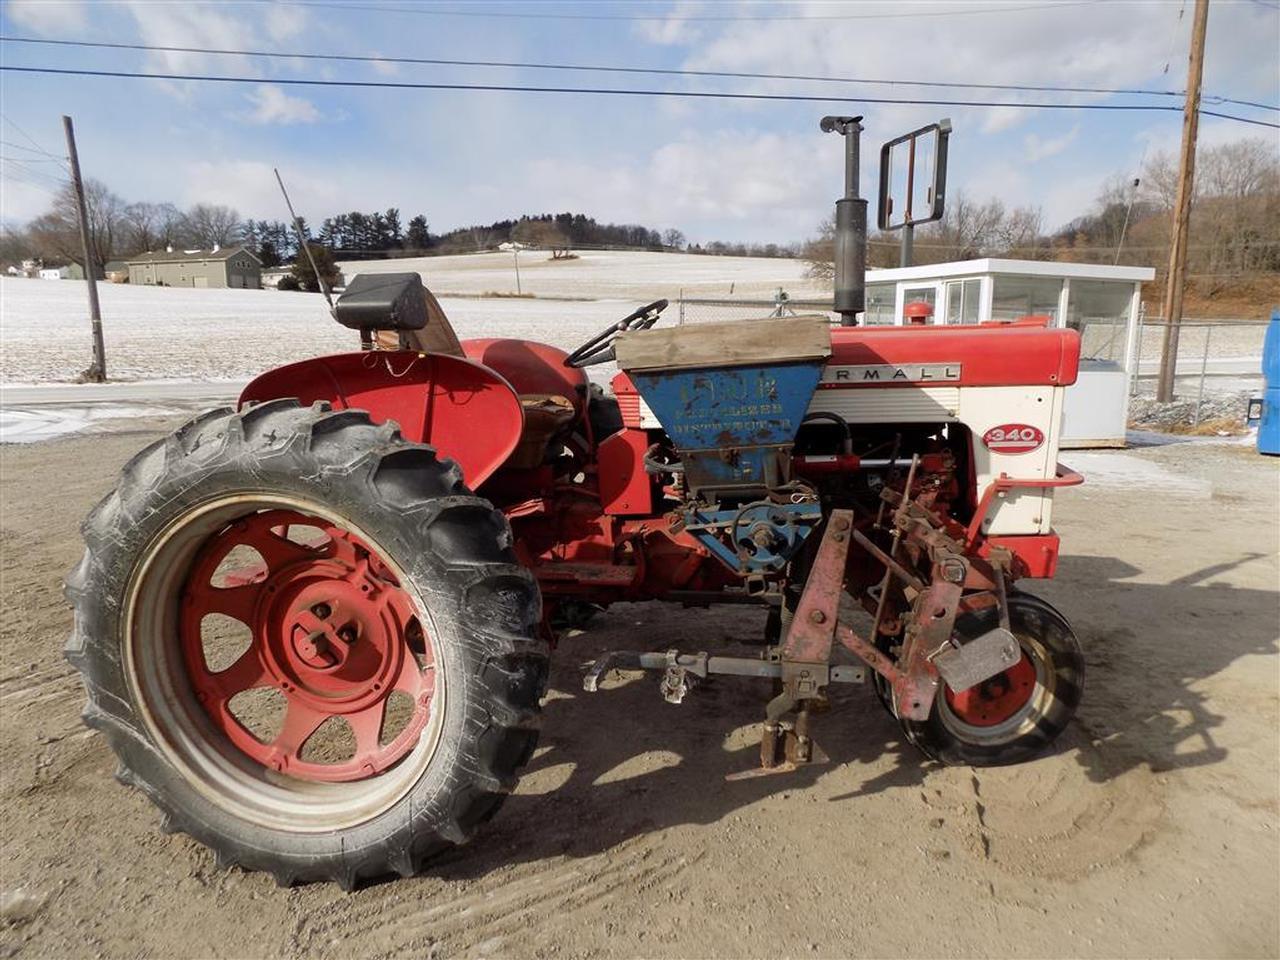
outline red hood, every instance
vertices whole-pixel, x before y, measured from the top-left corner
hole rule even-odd
[[[1080,355],[1080,336],[1075,330],[1011,325],[980,326],[854,327],[833,327],[831,333],[832,355],[827,364],[857,366],[951,365],[958,368],[958,378],[950,376],[948,385],[967,386],[1035,385],[1068,386],[1076,381]],[[887,386],[883,381],[866,386]]]

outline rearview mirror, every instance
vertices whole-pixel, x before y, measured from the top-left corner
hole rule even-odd
[[[878,225],[881,230],[890,230],[941,219],[944,209],[948,141],[952,126],[947,118],[885,143],[881,149],[880,162]]]

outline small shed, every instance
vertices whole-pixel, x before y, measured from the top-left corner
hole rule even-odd
[[[127,262],[122,260],[113,260],[107,262],[103,267],[106,280],[112,283],[120,284],[129,282],[129,267]]]
[[[230,288],[261,289],[261,264],[257,257],[245,247],[237,245],[232,247],[175,251],[171,249],[138,255],[128,261],[130,284],[198,288]]]
[[[1153,268],[986,258],[973,260],[867,271],[865,324],[871,325],[903,325],[906,304],[922,301],[933,307],[932,324],[968,324],[991,320],[1010,320],[1029,315],[1048,315],[1053,326],[1073,328],[1081,333],[1082,347],[1079,379],[1066,393],[1062,442],[1067,447],[1124,446],[1130,381],[1136,371],[1142,283],[1154,279]]]

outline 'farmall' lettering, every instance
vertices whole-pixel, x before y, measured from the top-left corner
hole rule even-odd
[[[829,365],[823,369],[821,381],[822,386],[850,386],[863,385],[944,382],[955,382],[961,379],[962,364],[958,363],[939,363],[935,364],[871,365]]]

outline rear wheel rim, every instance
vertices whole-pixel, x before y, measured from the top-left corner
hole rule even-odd
[[[409,636],[423,636],[411,598],[368,545],[344,529],[295,511],[267,510],[235,521],[204,544],[193,563],[182,597],[181,637],[188,674],[197,698],[216,727],[254,761],[294,777],[325,782],[356,781],[388,769],[405,756],[427,723],[435,668],[424,642],[421,654],[410,648]],[[202,621],[215,612],[249,626],[253,641],[234,663],[218,671],[211,670],[203,648]],[[239,694],[265,687],[280,691],[287,704],[278,734],[266,743],[245,726],[230,707]],[[347,723],[353,732],[356,746],[350,759],[338,762],[307,761],[302,750],[311,736],[332,717]],[[412,714],[389,742],[382,742],[389,699],[398,692],[413,700]],[[266,561],[225,575],[230,585],[215,585],[218,569],[238,547],[253,549]],[[290,529],[321,530],[325,539],[308,545],[288,538]]]
[[[138,565],[127,593],[125,663],[129,684],[151,735],[191,785],[211,801],[240,817],[280,829],[305,832],[339,829],[367,821],[395,804],[422,776],[439,746],[445,693],[438,647],[429,615],[408,578],[368,534],[319,505],[291,496],[241,494],[222,497],[186,512],[150,543]],[[247,626],[250,644],[230,665],[215,670],[206,658],[200,625],[210,613]],[[233,708],[237,694],[275,689],[286,703],[278,734],[264,737],[251,730]],[[355,747],[350,756],[315,759],[306,755],[312,736],[332,717],[347,723]],[[409,697],[408,719],[385,743],[382,735],[392,694]],[[287,531],[297,525],[322,531],[326,542],[308,546],[288,539]],[[227,571],[228,556],[237,546],[256,550],[258,563]]]

